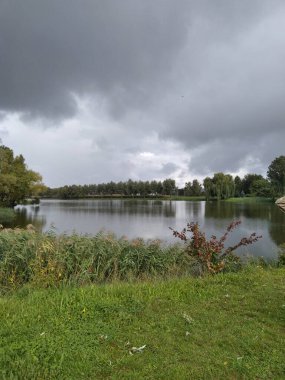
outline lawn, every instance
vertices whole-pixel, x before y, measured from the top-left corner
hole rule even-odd
[[[16,291],[7,294],[0,299],[1,337],[0,360],[0,373],[3,379],[279,379],[285,378],[285,268],[265,268],[249,265],[239,272],[199,278],[187,277],[174,279],[127,283],[120,282],[102,285],[40,289],[27,285]]]

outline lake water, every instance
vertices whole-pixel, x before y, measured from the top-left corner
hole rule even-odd
[[[285,215],[272,203],[249,203],[205,202],[148,200],[42,200],[39,206],[20,206],[16,207],[17,217],[15,224],[22,227],[31,223],[41,230],[48,231],[53,225],[57,233],[70,233],[74,231],[81,233],[95,234],[102,230],[114,232],[118,237],[125,236],[129,238],[141,237],[145,239],[160,239],[166,242],[179,241],[173,237],[169,228],[170,227],[180,230],[190,221],[198,222],[209,238],[212,234],[221,236],[230,222],[238,219],[243,222],[230,236],[227,243],[231,245],[236,243],[243,237],[249,236],[253,232],[263,236],[261,240],[251,246],[239,248],[240,255],[247,254],[269,258],[277,258],[278,245],[285,242]]]

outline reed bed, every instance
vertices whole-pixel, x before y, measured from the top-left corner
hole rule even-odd
[[[17,288],[27,283],[45,287],[63,284],[72,284],[99,283],[117,280],[132,280],[158,276],[166,277],[172,275],[181,275],[189,272],[188,260],[181,245],[175,245],[163,246],[159,240],[145,241],[141,239],[128,240],[124,238],[119,239],[111,233],[99,233],[95,236],[81,235],[77,234],[56,236],[52,231],[45,234],[37,232],[31,226],[26,229],[5,229],[0,232],[0,284],[2,291]]]

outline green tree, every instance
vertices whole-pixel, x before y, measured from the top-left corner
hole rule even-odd
[[[192,188],[193,196],[200,196],[202,193],[202,186],[198,180],[196,179],[194,179],[192,184]]]
[[[199,196],[202,194],[202,190],[203,190],[201,185],[197,179],[194,179],[192,183],[190,182],[185,183],[184,194],[184,195],[189,196]]]
[[[270,197],[272,194],[272,190],[270,182],[266,179],[262,178],[264,179],[259,179],[252,182],[250,189],[250,193],[253,195],[261,197]]]
[[[242,190],[244,193],[245,194],[251,194],[251,187],[252,185],[255,181],[264,179],[262,175],[255,174],[249,173],[251,174],[246,174],[242,181]]]
[[[235,191],[235,197],[240,197],[242,193],[242,181],[240,177],[238,176],[237,175],[234,179]]]
[[[234,196],[234,191],[235,187],[233,179],[231,175],[229,174],[219,173],[215,173],[212,181],[214,185],[214,196],[216,196],[218,200],[221,199],[226,199],[231,197]]]
[[[192,185],[191,181],[185,183],[184,191],[184,195],[187,196],[192,196]]]
[[[44,190],[44,186],[42,183],[42,177],[37,173],[28,169],[25,163],[24,157],[21,155],[15,157],[12,149],[2,145],[0,148],[0,204],[11,207],[22,201],[27,197],[34,196],[38,196],[40,192]]]
[[[214,197],[214,185],[212,179],[210,177],[206,177],[203,182],[204,189],[205,193],[206,200],[209,200],[213,195]]]
[[[267,175],[270,182],[273,190],[274,196],[280,196],[285,194],[285,156],[279,156],[273,160],[268,168]]]
[[[163,184],[163,194],[172,196],[171,195],[175,194],[176,187],[175,180],[171,179],[166,179],[165,181],[164,179],[162,186]]]

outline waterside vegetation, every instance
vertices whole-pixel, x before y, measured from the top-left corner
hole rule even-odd
[[[1,229],[0,234],[0,284],[2,293],[19,288],[26,284],[44,287],[67,285],[79,285],[117,281],[129,281],[153,278],[165,278],[189,275],[201,276],[208,273],[215,274],[220,272],[235,271],[239,270],[242,264],[235,252],[241,245],[246,246],[255,242],[261,238],[254,233],[242,239],[233,246],[226,246],[226,241],[229,235],[241,222],[235,221],[230,224],[223,235],[219,238],[215,236],[207,239],[197,223],[191,223],[180,232],[172,230],[173,235],[181,240],[184,244],[163,245],[159,240],[145,241],[141,239],[129,240],[123,237],[119,239],[112,234],[102,233],[92,236],[75,234],[71,235],[56,235],[53,231],[46,233],[35,232],[33,225],[28,226],[26,230],[18,229]]]

